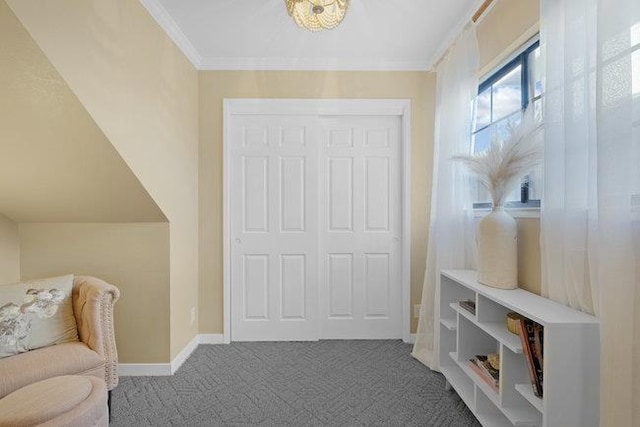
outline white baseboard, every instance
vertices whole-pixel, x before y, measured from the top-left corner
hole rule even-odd
[[[199,344],[223,344],[227,343],[225,342],[223,334],[202,334],[198,335],[199,340]]]
[[[188,358],[197,347],[199,344],[199,335],[196,335],[183,349],[174,359],[171,363],[171,375],[173,375],[182,365]]]
[[[171,370],[171,363],[141,364],[122,364],[122,363],[118,365],[118,372],[119,376],[168,376],[172,375]]]
[[[199,334],[194,337],[176,357],[171,363],[134,364],[118,364],[118,370],[119,376],[171,376],[176,372],[189,357],[199,344],[225,344],[223,334]]]

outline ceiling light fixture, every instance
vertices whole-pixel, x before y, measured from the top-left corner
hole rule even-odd
[[[338,26],[342,21],[347,11],[349,0],[285,0],[289,15],[294,19],[298,26],[305,28],[313,32],[319,31],[325,29],[332,29]]]

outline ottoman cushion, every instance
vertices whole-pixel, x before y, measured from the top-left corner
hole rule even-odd
[[[27,426],[52,423],[52,425],[96,425],[98,421],[107,416],[107,393],[104,381],[94,377],[80,376],[59,376],[28,385],[0,399],[0,427],[11,426]]]
[[[55,345],[0,359],[0,398],[32,383],[59,376],[70,375],[92,375],[102,379],[105,379],[105,359],[81,342],[74,342]]]

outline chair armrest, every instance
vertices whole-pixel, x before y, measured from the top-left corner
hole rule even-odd
[[[118,361],[113,322],[113,308],[120,295],[119,289],[95,277],[85,276],[75,276],[73,288],[73,308],[80,340],[105,359],[105,380],[108,390],[112,390],[118,383]]]

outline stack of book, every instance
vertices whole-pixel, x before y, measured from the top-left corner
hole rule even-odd
[[[469,365],[472,370],[488,385],[497,393],[499,392],[499,383],[500,371],[489,362],[489,355],[476,355],[475,357],[469,360]]]
[[[462,300],[464,301],[459,301],[459,305],[471,313],[475,315],[475,301],[471,300]]]

